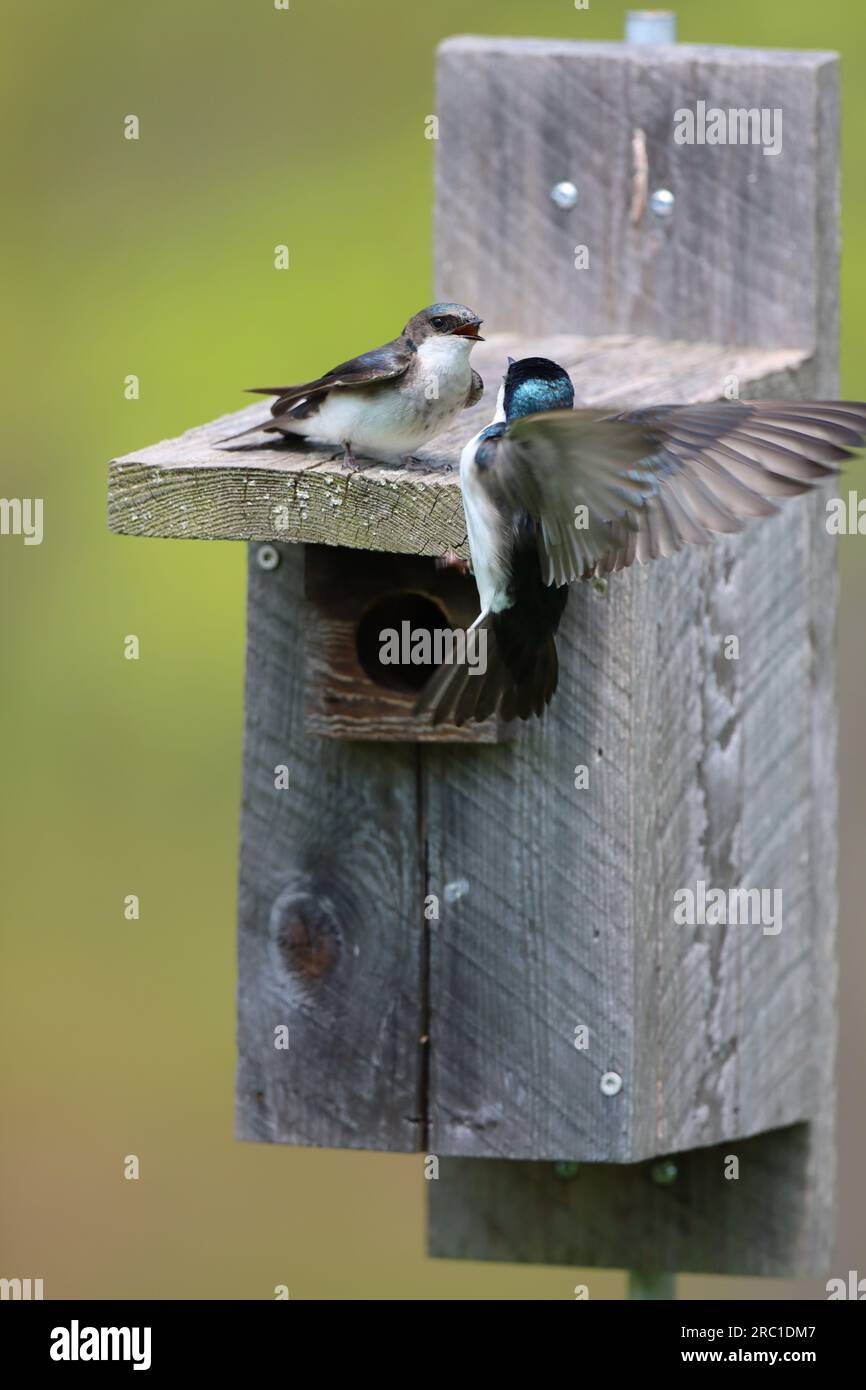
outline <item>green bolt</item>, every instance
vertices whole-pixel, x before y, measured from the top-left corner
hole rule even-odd
[[[675,1181],[678,1175],[678,1166],[672,1159],[665,1159],[653,1163],[651,1170],[651,1176],[654,1183],[660,1186],[669,1186]]]

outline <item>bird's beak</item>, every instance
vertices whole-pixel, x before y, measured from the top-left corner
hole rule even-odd
[[[477,331],[483,321],[478,320],[460,325],[451,331],[451,336],[460,336],[469,338],[475,341],[485,341]]]

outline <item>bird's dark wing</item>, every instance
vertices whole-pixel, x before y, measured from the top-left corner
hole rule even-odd
[[[272,420],[267,420],[219,441],[225,443],[261,431],[278,431],[280,417],[305,418],[314,413],[332,389],[366,386],[397,378],[406,372],[417,350],[410,339],[401,337],[339,365],[318,379],[297,385],[268,388],[248,388],[251,393],[277,396],[271,407]]]
[[[658,447],[644,465],[652,469],[654,488],[634,516],[625,515],[611,524],[611,546],[600,556],[596,573],[605,573],[674,553],[689,543],[707,544],[715,533],[739,532],[746,517],[775,512],[780,499],[808,491],[825,477],[835,474],[853,449],[862,448],[866,434],[866,404],[857,402],[729,402],[703,406],[654,407],[619,417],[649,431]]]
[[[472,383],[463,408],[469,408],[482,398],[484,387],[483,379],[476,370],[471,369],[471,373]]]
[[[546,584],[560,584],[677,552],[686,544],[706,544],[715,533],[740,531],[744,518],[775,512],[778,499],[805,491],[831,473],[866,439],[866,404],[845,402],[734,402],[709,405],[661,406],[601,419],[592,411],[555,411],[521,418],[509,426],[488,470],[479,469],[479,477],[495,504],[528,513],[538,524],[542,574]]]
[[[318,379],[297,385],[274,388],[251,388],[253,393],[277,396],[270,412],[276,417],[301,400],[320,395],[334,388],[349,388],[369,385],[399,377],[406,372],[417,349],[409,338],[402,337],[340,364]]]
[[[648,489],[645,483],[631,479],[651,446],[650,436],[637,427],[604,419],[594,410],[555,410],[524,417],[512,423],[492,447],[479,447],[476,453],[477,478],[499,514],[527,514],[537,523],[536,538],[544,582],[562,584],[590,572],[610,543],[610,522],[630,508],[637,508]]]

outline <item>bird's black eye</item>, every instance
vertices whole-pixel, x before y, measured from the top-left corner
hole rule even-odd
[[[431,320],[431,325],[438,330],[444,329],[448,321],[444,316],[434,316]]]

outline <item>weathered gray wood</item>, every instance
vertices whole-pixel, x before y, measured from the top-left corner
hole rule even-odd
[[[250,565],[239,920],[238,1137],[311,1145],[412,1150],[422,1145],[423,1046],[423,860],[416,813],[417,750],[408,747],[341,743],[311,738],[304,727],[304,636],[303,553],[300,547],[280,547],[281,565],[270,572],[258,568],[253,546]],[[275,1048],[275,1028],[289,1026],[289,1049]],[[288,766],[289,788],[275,787],[277,766]]]
[[[487,328],[534,334],[542,322],[550,332],[627,333],[764,346],[814,346],[825,317],[822,296],[828,292],[811,271],[821,257],[827,166],[819,103],[824,83],[834,81],[838,63],[834,54],[683,45],[655,46],[483,37],[449,38],[439,49],[436,232],[437,284],[462,301],[484,306]],[[782,153],[765,157],[759,145],[682,145],[674,143],[674,114],[701,101],[718,108],[782,108]],[[632,144],[636,129],[644,131],[649,174],[648,191],[666,187],[676,195],[676,211],[669,221],[659,221],[647,208],[637,225],[630,220],[634,166]],[[580,197],[576,208],[562,212],[550,202],[550,188],[564,178],[575,182]],[[576,270],[575,246],[588,247],[589,269]]]
[[[806,1195],[813,1190],[810,1169],[810,1126],[802,1125],[678,1155],[676,1179],[662,1186],[653,1179],[653,1165],[582,1164],[574,1177],[563,1182],[553,1164],[469,1159],[443,1159],[437,1181],[428,1184],[428,1248],[431,1256],[579,1266],[782,1277],[821,1270],[826,1257],[823,1235],[816,1247],[816,1219]],[[739,1158],[739,1178],[724,1177],[729,1155]]]
[[[431,1145],[436,1153],[627,1162],[789,1124],[813,1113],[811,913],[807,889],[809,780],[812,734],[807,706],[811,666],[809,566],[804,522],[796,507],[707,554],[695,553],[611,579],[604,600],[585,586],[572,591],[560,642],[561,686],[549,713],[519,743],[471,761],[452,749],[429,750],[424,762],[431,888],[464,879],[468,889],[438,923],[432,937]],[[701,882],[711,887],[781,890],[784,916],[780,935],[764,935],[760,926],[686,928],[674,922],[675,891]],[[623,1079],[619,1094],[605,1095],[600,1078],[612,1070]],[[740,659],[725,661],[722,644],[731,633],[740,641]],[[589,1048],[575,1050],[575,1027],[589,1026]],[[576,766],[588,767],[589,788],[574,789]]]
[[[819,1268],[829,1248],[832,1181],[835,741],[832,560],[818,502],[795,507],[716,548],[612,579],[607,601],[574,589],[562,633],[560,693],[545,722],[524,742],[468,763],[441,749],[424,755],[431,886],[462,877],[468,889],[431,933],[431,1150],[440,1154],[602,1160],[679,1151],[688,1180],[657,1191],[639,1167],[582,1166],[578,1184],[558,1183],[548,1165],[459,1160],[429,1187],[432,1251],[442,1255],[776,1274]],[[832,56],[463,39],[440,50],[437,290],[497,306],[491,327],[510,323],[529,335],[541,324],[815,348],[798,373],[750,394],[832,395],[835,390],[837,234],[836,66]],[[673,110],[702,98],[710,105],[784,108],[784,153],[768,159],[758,149],[677,147],[671,139]],[[702,879],[712,887],[781,888],[785,923],[778,937],[752,927],[675,927],[672,894]],[[651,188],[667,185],[677,194],[670,223],[629,222],[632,134],[645,131]],[[574,213],[557,211],[547,194],[561,178],[573,178],[581,194]],[[484,177],[479,163],[495,132],[501,181]],[[740,1180],[725,1179],[719,1155],[746,1156]],[[720,644],[729,633],[740,638],[740,660],[725,661]],[[572,790],[574,765],[589,766],[589,790]],[[618,1094],[604,1094],[600,1077],[611,1070],[623,1078]],[[589,1050],[573,1049],[573,1027],[589,1024]],[[576,243],[589,246],[590,270],[574,269]]]
[[[474,844],[478,826],[512,828],[515,804],[524,806],[525,832],[481,845],[503,910],[486,917],[469,869],[470,896],[449,889],[467,870],[464,856],[445,867],[436,859],[437,820],[424,828],[433,851],[425,869],[418,825],[440,811],[435,797],[417,799],[419,766],[411,749],[339,747],[312,737],[303,706],[306,613],[298,574],[299,549],[281,546],[282,564],[273,572],[251,569],[244,810],[242,830],[239,1133],[289,1142],[404,1148],[419,1146],[424,1119],[418,1037],[427,1029],[424,930],[438,951],[454,932],[453,970],[460,968],[460,922],[467,919],[487,934],[491,951],[508,932],[513,965],[502,977],[502,1000],[534,997],[525,970],[526,953],[535,951],[539,999],[551,980],[568,993],[555,1066],[551,1064],[549,1038],[527,1056],[525,1086],[536,1086],[535,1112],[548,1118],[520,1134],[514,1153],[619,1155],[625,1152],[615,1109],[600,1105],[596,1073],[579,1080],[602,1123],[586,1149],[579,1105],[566,1147],[557,1128],[575,1073],[573,1000],[606,992],[599,1010],[631,1028],[616,943],[605,931],[593,942],[591,924],[619,920],[623,811],[622,782],[614,782],[607,811],[568,792],[580,747],[567,732],[543,767],[531,752],[522,760],[522,783],[499,761],[495,788],[487,777],[489,750],[461,751],[448,767],[425,759],[424,786],[438,773],[455,794],[451,843]],[[570,602],[580,645],[568,662],[560,693],[566,730],[580,728],[581,709],[595,709],[604,731],[598,745],[620,773],[627,766],[627,648],[615,609],[625,578],[612,581],[610,599],[578,587]],[[514,916],[510,885],[525,876],[540,896],[539,919],[557,925],[556,889],[522,841],[545,831],[553,877],[572,872],[574,840],[590,840],[598,816],[609,817],[615,844],[573,889],[592,907],[582,931],[559,933],[545,957]],[[440,1034],[428,1105],[436,1123],[436,1152],[466,1152],[458,1123],[450,1131],[441,1118],[449,1094],[443,1067],[453,1046],[457,1074],[471,1081],[479,1067],[485,1095],[500,1095],[502,1063],[474,1033],[464,1039]],[[388,1064],[368,1039],[375,989],[382,987],[394,1002],[383,1046],[393,1047]],[[626,374],[629,352],[616,349],[619,388],[627,399],[652,399],[652,382]],[[423,899],[428,889],[440,897],[442,921],[423,924]],[[565,800],[548,827],[544,786],[565,789]],[[289,1054],[273,1049],[272,1029],[282,1020],[290,1026]],[[290,767],[289,791],[274,789],[274,769],[281,761]],[[598,668],[606,669],[611,707],[597,702]],[[547,722],[526,731],[531,746],[548,727]],[[262,1000],[274,1001],[274,1018],[263,1019]],[[273,905],[285,892],[289,900],[272,920]],[[784,389],[787,377],[769,381],[774,392]],[[496,982],[488,982],[489,997],[499,1000]],[[362,1041],[346,1048],[348,1033]],[[307,984],[295,988],[296,969]],[[316,909],[323,896],[332,906]]]
[[[468,554],[456,465],[464,443],[490,418],[508,356],[549,355],[572,370],[580,402],[609,408],[662,400],[715,400],[728,376],[738,377],[744,398],[778,380],[780,389],[803,360],[804,352],[780,348],[770,351],[725,348],[714,344],[657,342],[616,336],[595,340],[566,336],[517,338],[506,333],[479,345],[472,357],[485,381],[485,397],[420,454],[431,462],[429,474],[373,464],[350,476],[341,470],[341,451],[312,449],[294,442],[268,442],[269,436],[255,436],[252,444],[225,450],[215,441],[269,415],[261,403],[112,462],[109,472],[109,526],[122,534],[187,538],[297,541],[437,556],[452,546],[460,555]]]
[[[554,1156],[630,1156],[617,1104],[600,1095],[597,1068],[579,1071],[571,1044],[575,1022],[593,1021],[574,1011],[574,1000],[597,998],[599,1014],[619,1021],[624,1040],[631,1026],[621,939],[592,926],[621,920],[621,884],[626,862],[624,788],[630,753],[627,692],[633,635],[625,641],[617,605],[632,577],[614,579],[608,600],[578,588],[570,601],[579,645],[572,654],[566,637],[561,701],[564,717],[531,729],[520,780],[499,759],[494,786],[479,755],[457,754],[449,766],[427,760],[425,781],[454,797],[440,812],[435,796],[422,808],[432,849],[427,879],[422,880],[417,838],[416,766],[396,749],[383,750],[386,762],[370,762],[354,747],[335,759],[327,744],[310,743],[300,707],[304,612],[300,592],[286,586],[299,554],[284,546],[282,566],[275,572],[251,571],[248,713],[241,911],[241,1133],[290,1141],[411,1147],[422,1118],[416,1104],[411,1126],[378,1115],[386,1093],[371,1091],[370,1113],[356,1107],[364,1090],[341,1048],[338,1066],[319,1023],[319,1000],[334,992],[325,1017],[345,1016],[351,1029],[363,1031],[363,992],[354,985],[355,956],[348,973],[309,998],[296,994],[285,981],[284,956],[274,949],[270,919],[273,902],[290,884],[338,900],[342,878],[357,917],[353,931],[377,929],[376,950],[384,950],[393,922],[418,921],[419,938],[399,936],[403,950],[390,961],[415,1003],[405,1001],[404,1066],[416,1052],[422,1005],[419,947],[423,884],[442,898],[443,920],[430,925],[436,953],[455,935],[448,969],[460,970],[462,940],[486,939],[492,953],[507,939],[509,970],[484,985],[496,1011],[513,995],[535,1006],[527,959],[535,955],[538,999],[551,987],[566,992],[555,1050],[542,1028],[539,1052],[527,1047],[522,1085],[535,1091],[534,1114],[544,1119],[507,1138],[505,1151]],[[486,1010],[473,1001],[466,1014],[479,1020],[465,1039],[459,1029],[438,1035],[431,1089],[436,1152],[466,1152],[460,1117],[449,1125],[447,1059],[453,1050],[455,1075],[471,1085],[478,1071],[481,1100],[500,1093],[504,1054],[484,1042]],[[286,1059],[262,1028],[259,1001],[275,991],[286,1005],[294,1049],[307,1048],[300,1091],[287,1083]],[[542,826],[554,876],[573,875],[570,893],[588,905],[581,929],[562,933],[555,891],[532,853]],[[572,769],[586,745],[593,779],[602,765],[618,769],[604,807],[571,791]],[[330,932],[316,920],[301,929],[301,955],[309,954],[313,973],[330,971]],[[551,923],[552,940],[543,948],[514,911],[513,889],[525,881],[527,901],[538,899],[538,920]],[[379,860],[372,860],[369,876],[354,846],[361,822],[396,877],[384,895],[379,886]],[[489,841],[480,845],[485,872],[497,889],[488,916],[469,861],[480,825]],[[590,845],[596,825],[612,827],[612,842],[596,863],[575,859],[575,844]],[[440,813],[450,820],[451,844],[465,844],[468,852],[446,866],[436,859]],[[273,789],[273,768],[285,760],[293,771],[289,792]],[[599,721],[599,735],[575,737],[586,709]],[[467,874],[471,892],[448,903],[447,886]],[[543,765],[533,748],[549,731],[557,742]],[[513,827],[517,806],[525,829],[493,841],[495,826]],[[310,890],[304,866],[311,858],[323,875]],[[649,388],[622,376],[620,386],[631,397]],[[610,1065],[628,1051],[613,1032]],[[597,1130],[587,1147],[584,1112],[592,1112]],[[605,673],[610,700],[598,700],[599,669]],[[320,1098],[330,1088],[334,1104],[322,1114]],[[353,999],[347,1012],[339,1000],[350,983]],[[658,1152],[658,1141],[649,1133],[644,1152]],[[359,959],[378,962],[365,946]],[[497,1153],[496,1140],[477,1151]],[[560,1129],[565,1106],[571,1129]]]
[[[826,497],[837,490],[830,484],[802,510],[802,523],[807,535],[811,600],[809,634],[812,651],[808,715],[811,723],[809,889],[814,1000],[812,1064],[817,1105],[808,1130],[808,1172],[805,1186],[808,1253],[803,1265],[823,1273],[828,1267],[833,1244],[836,1171],[836,1052],[838,1028],[838,965],[836,940],[838,920],[838,765],[839,743],[838,686],[836,647],[838,594],[837,545],[826,529]],[[840,234],[839,105],[838,71],[824,68],[818,76],[817,147],[815,152],[823,193],[815,212],[818,228],[814,274],[818,286],[817,345],[812,386],[816,395],[831,397],[838,392],[839,279],[838,264]]]

